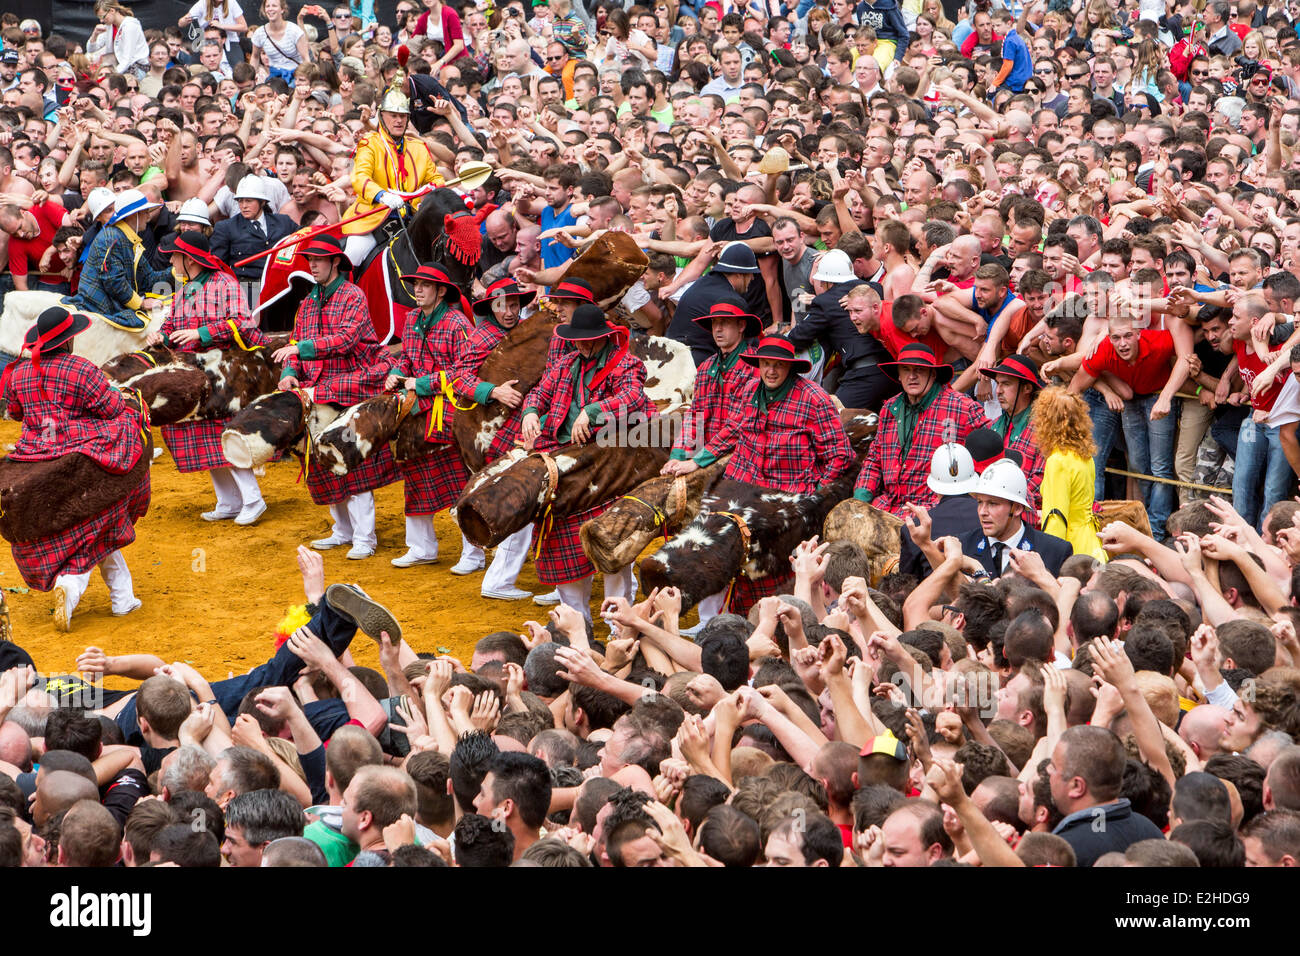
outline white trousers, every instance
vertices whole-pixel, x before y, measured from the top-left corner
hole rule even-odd
[[[416,558],[427,559],[435,559],[438,555],[438,543],[431,516],[409,516],[405,517],[405,542],[408,549]]]
[[[590,604],[592,595],[593,577],[588,576],[579,580],[557,585],[556,588],[562,603],[579,611],[587,621],[591,622]]]
[[[344,243],[344,252],[353,265],[359,267],[376,244],[376,241],[370,233],[346,236]]]
[[[120,611],[130,606],[134,599],[132,576],[121,550],[115,550],[100,563],[99,570],[109,590],[113,610]],[[82,573],[58,575],[54,585],[64,587],[68,600],[69,614],[74,611],[88,588],[91,575],[90,571]]]
[[[635,603],[638,584],[634,575],[632,565],[629,564],[615,574],[603,574],[604,596],[606,600],[618,597],[625,597],[629,603]]]
[[[493,560],[485,573],[482,584],[482,590],[503,590],[514,586],[526,560],[533,536],[533,525],[529,524],[497,545]]]
[[[343,540],[373,549],[377,546],[375,502],[373,492],[366,492],[361,494],[351,496],[343,502],[330,505],[330,510],[334,521],[333,530],[334,535]]]
[[[238,511],[261,500],[262,496],[257,478],[251,469],[228,467],[210,469],[209,473],[216,493],[217,507],[219,511]]]

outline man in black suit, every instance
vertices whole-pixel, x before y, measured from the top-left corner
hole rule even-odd
[[[288,216],[270,211],[269,205],[270,197],[260,177],[250,174],[239,182],[234,197],[239,207],[239,215],[218,222],[212,231],[210,247],[214,256],[230,265],[249,299],[250,307],[256,307],[265,261],[261,260],[235,268],[234,263],[268,249],[274,244],[297,230],[298,224]]]
[[[855,274],[847,252],[833,250],[823,255],[811,277],[817,294],[803,319],[787,335],[798,349],[807,348],[813,341],[820,340],[827,348],[840,354],[844,370],[834,393],[846,408],[866,409],[879,412],[883,402],[898,392],[898,383],[884,374],[878,366],[892,361],[893,357],[883,343],[872,335],[859,332],[842,301],[861,281]]]
[[[949,442],[940,446],[933,454],[927,486],[940,497],[936,505],[926,510],[911,504],[905,505],[914,520],[903,522],[898,572],[915,575],[919,579],[925,578],[933,570],[929,559],[912,538],[910,528],[928,518],[932,538],[936,541],[948,535],[959,535],[978,523],[977,505],[971,495],[978,483],[978,476],[971,452],[961,444]]]
[[[973,494],[977,507],[979,526],[958,536],[964,554],[975,559],[989,577],[997,578],[1013,566],[1010,551],[1030,551],[1038,553],[1046,569],[1054,577],[1059,576],[1062,563],[1073,554],[1072,546],[1060,538],[1042,533],[1026,524],[1022,517],[1027,508],[1028,489],[1025,475],[1018,466],[1007,458],[988,465],[981,475]]]

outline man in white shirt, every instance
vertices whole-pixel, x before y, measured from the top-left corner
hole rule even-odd
[[[1061,564],[1073,554],[1072,546],[1062,539],[1041,532],[1025,524],[1021,517],[1028,506],[1028,486],[1024,473],[1015,462],[1005,458],[992,463],[984,470],[972,495],[976,500],[980,526],[959,536],[963,553],[979,562],[985,574],[995,578],[1016,567],[1012,552],[1037,552],[1050,575],[1059,576]]]
[[[722,48],[718,55],[720,75],[705,85],[701,91],[701,95],[714,94],[719,95],[728,103],[738,98],[743,84],[743,61],[738,49],[729,46]]]

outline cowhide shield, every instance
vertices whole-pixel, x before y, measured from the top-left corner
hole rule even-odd
[[[222,433],[221,440],[223,454],[234,467],[251,468],[262,465],[278,455],[288,451],[302,438],[307,427],[310,406],[297,393],[276,391],[258,398],[245,409],[234,416]]]
[[[49,461],[31,462],[14,461],[8,457],[0,458],[0,536],[12,543],[29,543],[59,534],[85,521],[95,518],[130,494],[148,475],[153,456],[152,434],[146,429],[144,449],[132,470],[120,475],[111,474],[85,454],[71,453]],[[128,396],[127,401],[137,408],[135,397]]]
[[[897,569],[901,545],[901,519],[856,498],[848,498],[835,506],[825,518],[822,539],[826,541],[848,540],[859,546],[867,557],[869,572],[869,584],[876,588],[884,575]]]
[[[612,574],[631,564],[658,535],[669,537],[684,528],[698,513],[703,495],[721,476],[730,458],[729,454],[708,467],[698,469],[685,476],[657,476],[640,484],[630,492],[617,499],[599,516],[584,523],[579,530],[583,549],[598,571]]]
[[[468,540],[482,547],[494,546],[543,515],[549,502],[553,516],[559,518],[581,513],[629,491],[658,473],[667,460],[673,439],[673,428],[654,426],[646,440],[603,447],[596,442],[564,446],[548,454],[558,473],[558,485],[552,498],[547,464],[541,454],[510,453],[471,479],[456,506],[457,521]]]
[[[405,420],[415,403],[414,393],[385,393],[350,407],[320,431],[311,444],[311,467],[327,470],[339,475],[345,475],[394,438],[401,422]]]
[[[648,266],[648,259],[630,233],[607,231],[575,258],[565,274],[565,279],[582,279],[592,287],[597,303],[624,295],[643,274]]]
[[[549,339],[559,320],[548,310],[544,310],[515,326],[484,360],[478,373],[481,379],[496,383],[517,379],[516,389],[525,396],[541,379],[545,369]],[[491,403],[456,412],[452,428],[463,461],[471,473],[481,471],[487,463],[486,455],[496,435],[514,411],[499,403]],[[403,461],[420,456],[423,439],[418,416],[412,416],[399,428],[394,447],[394,456]]]
[[[723,591],[740,572],[753,580],[788,570],[790,555],[798,543],[822,532],[824,520],[834,506],[851,496],[862,459],[876,430],[876,416],[852,408],[839,412],[856,454],[855,464],[841,478],[808,494],[793,494],[726,479],[719,480],[704,496],[695,519],[664,546],[641,561],[641,586],[646,593],[656,587],[679,587],[684,611],[704,597]],[[742,519],[750,539],[746,549],[739,524],[730,514]]]

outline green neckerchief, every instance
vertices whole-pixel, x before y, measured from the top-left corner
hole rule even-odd
[[[563,444],[570,441],[574,424],[577,418],[587,406],[586,399],[586,390],[597,372],[607,360],[611,349],[612,338],[607,336],[605,345],[587,361],[580,357],[574,364],[575,372],[572,399],[563,424],[557,433],[557,439]],[[598,424],[593,420],[592,425]]]
[[[752,401],[760,414],[766,414],[771,407],[777,404],[787,396],[798,380],[792,369],[783,384],[774,389],[770,389],[761,381]]]
[[[186,280],[182,286],[182,298],[188,300],[196,296],[201,288],[212,275],[211,270],[204,270],[198,276]]]
[[[415,323],[415,330],[420,337],[426,336],[429,330],[437,326],[449,309],[448,303],[441,302],[433,309],[432,313],[427,313],[422,310],[418,312]]]
[[[346,281],[342,275],[338,275],[334,280],[327,285],[323,286],[319,284],[315,285],[310,294],[313,299],[322,309],[326,303],[335,291]]]
[[[716,380],[721,380],[736,364],[744,349],[745,342],[743,340],[731,353],[723,354],[719,349],[715,355],[715,361],[709,371],[709,375]]]
[[[992,430],[1004,438],[1006,447],[1010,447],[1015,441],[1019,439],[1029,424],[1032,405],[1017,415],[1011,416],[1004,412],[992,426]]]
[[[914,433],[920,417],[930,406],[940,393],[942,386],[937,380],[916,404],[911,403],[906,394],[900,396],[900,401],[895,413],[898,423],[898,431],[901,455],[905,459],[911,446]]]

